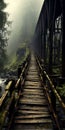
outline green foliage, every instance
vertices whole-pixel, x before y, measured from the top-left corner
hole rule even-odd
[[[4,9],[6,7],[6,3],[5,5],[4,0],[0,0],[0,10]]]
[[[62,87],[58,87],[57,85],[57,91],[59,92],[60,96],[65,98],[65,84],[63,84]]]
[[[26,47],[26,44],[22,44],[17,50],[14,54],[13,52],[13,56],[12,54],[8,57],[8,61],[6,65],[5,64],[5,69],[12,71],[13,71],[17,70],[18,66],[22,64],[25,60],[27,56],[29,53],[29,49],[30,48]],[[20,49],[22,53],[23,47],[25,51],[24,54],[25,55],[19,54],[17,56],[17,53]]]
[[[61,68],[59,67],[53,67],[52,70],[54,74],[60,75],[61,73]]]
[[[65,84],[63,84],[62,87],[57,86],[57,90],[64,103],[65,103]]]

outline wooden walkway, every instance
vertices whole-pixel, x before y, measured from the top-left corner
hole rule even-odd
[[[41,84],[40,78],[38,74],[38,70],[35,58],[33,54],[31,56],[31,60],[29,66],[28,72],[27,73],[25,82],[23,90],[23,92],[21,92],[20,101],[19,99],[18,108],[14,118],[12,130],[53,130],[53,125],[50,113],[48,109],[48,103],[45,96],[44,90]]]

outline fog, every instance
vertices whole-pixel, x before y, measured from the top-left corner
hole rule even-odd
[[[24,42],[31,42],[32,36],[33,36],[37,21],[41,10],[42,6],[44,0],[5,0],[6,3],[8,3],[8,5],[6,9],[4,10],[9,13],[9,15],[8,20],[13,22],[12,23],[10,30],[11,30],[11,33],[9,37],[7,50],[8,54],[12,54],[10,53],[15,52],[17,47]]]

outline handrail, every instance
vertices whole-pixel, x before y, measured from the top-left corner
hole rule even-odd
[[[12,81],[10,81],[6,86],[5,91],[0,99],[0,108],[1,108],[4,102],[5,101],[8,94],[9,90],[10,89],[12,85]]]
[[[50,84],[50,86],[51,88],[58,100],[61,105],[61,106],[63,109],[65,113],[65,105],[60,96],[55,88],[55,87],[51,80],[45,70],[44,73]]]
[[[5,119],[7,116],[9,112],[10,106],[11,108],[11,102],[12,104],[14,99],[14,102],[13,107],[16,107],[17,102],[19,98],[19,92],[21,88],[22,83],[23,85],[25,71],[27,68],[29,60],[30,55],[27,56],[29,57],[27,57],[25,62],[21,71],[21,73],[17,81],[15,82],[17,83],[13,82],[14,80],[9,81],[9,82],[6,86],[5,91],[1,98],[0,99],[0,107],[2,115],[0,115],[1,116],[0,119],[0,130],[2,130],[3,124],[4,126]],[[15,98],[16,94],[16,92],[18,96],[16,97],[18,98]],[[3,108],[4,104],[5,106],[5,111]],[[4,103],[7,102],[7,104]],[[2,117],[2,121],[1,119]]]
[[[3,112],[1,117],[0,118],[0,122],[1,120],[0,125],[0,130],[2,130],[2,128],[5,122],[5,120],[8,114],[11,104],[14,99],[14,92],[13,92],[11,97],[4,111]]]
[[[6,91],[6,93],[5,91],[0,99],[0,109],[1,107],[2,106],[5,99],[8,93],[8,91]]]
[[[48,75],[45,70],[44,71],[38,59],[37,57],[37,60],[39,67],[42,72],[46,77],[50,84],[50,86],[52,90],[54,93],[54,94],[58,100],[65,114],[65,104],[62,100],[60,96],[55,88],[55,87]]]
[[[25,65],[26,66],[24,66],[20,75],[15,85],[15,89],[18,88],[19,85],[21,80],[23,80],[23,75],[25,71],[28,64],[27,61]]]
[[[5,91],[10,89],[12,84],[12,81],[8,81],[10,82],[6,85],[5,90]]]

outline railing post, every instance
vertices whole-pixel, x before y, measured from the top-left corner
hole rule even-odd
[[[16,80],[12,79],[12,85],[9,91],[10,91],[10,97],[11,97],[13,90],[14,92],[15,86],[15,81]]]
[[[18,79],[20,77],[21,71],[21,67],[19,65],[18,70]]]
[[[51,99],[53,108],[56,113],[56,97],[53,91],[51,89]],[[55,87],[55,89],[57,84],[55,80],[55,79],[53,79],[53,83]]]

